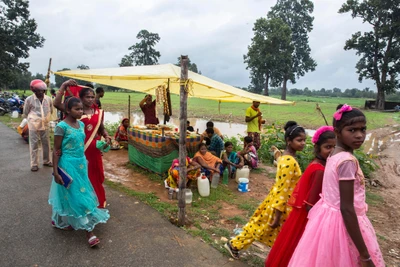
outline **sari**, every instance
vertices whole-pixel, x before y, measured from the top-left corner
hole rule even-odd
[[[86,158],[88,162],[88,175],[92,185],[96,193],[99,203],[99,208],[105,208],[106,203],[105,190],[103,186],[104,180],[105,181],[103,164],[101,152],[96,146],[96,141],[101,140],[101,136],[98,133],[99,128],[103,120],[103,110],[97,109],[99,108],[94,108],[94,115],[82,115],[81,120],[85,125],[85,138],[84,149]]]
[[[218,163],[222,163],[222,160],[211,153],[207,151],[205,155],[203,155],[199,152],[196,152],[196,153],[193,158],[193,160],[195,160],[201,165],[197,158],[201,158],[207,165],[214,168]],[[211,171],[206,168],[205,169],[202,165],[201,172],[204,172],[206,176],[210,178],[213,174],[214,171]],[[221,170],[221,168],[219,169]],[[221,171],[219,172],[221,173]]]
[[[179,187],[179,179],[180,181],[179,172],[179,159],[174,159],[169,170],[168,171],[168,176],[166,180],[165,181],[165,187],[167,188],[171,188],[175,189]],[[195,169],[197,170],[192,170],[188,172],[187,173],[187,182],[189,182],[189,180],[197,180],[197,178],[200,174],[200,169]],[[186,167],[188,167],[192,162],[192,160],[188,157],[186,157]]]

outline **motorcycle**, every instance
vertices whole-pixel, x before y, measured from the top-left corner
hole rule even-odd
[[[8,105],[10,110],[10,112],[17,111],[18,111],[19,114],[21,114],[23,113],[23,109],[24,101],[23,101],[16,95],[15,95],[11,97],[6,101],[8,101]]]

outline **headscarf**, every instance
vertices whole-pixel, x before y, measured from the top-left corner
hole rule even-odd
[[[32,91],[37,90],[47,90],[47,86],[43,81],[39,79],[34,79],[36,80],[32,80],[30,84],[30,87]]]

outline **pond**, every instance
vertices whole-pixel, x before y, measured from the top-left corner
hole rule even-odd
[[[221,122],[215,121],[214,126],[218,128],[223,134],[229,137],[237,137],[238,134],[243,136],[247,135],[247,125],[243,124],[226,122]],[[104,120],[109,123],[113,123],[120,122],[123,118],[128,117],[127,113],[121,112],[105,112]],[[206,130],[206,126],[207,120],[199,118],[188,118],[188,119],[195,130],[199,129],[200,134]],[[133,125],[144,125],[144,117],[143,113],[139,112],[132,112],[131,115],[131,121]],[[179,119],[177,118],[171,117],[169,122],[166,124],[171,124],[177,126],[179,125]],[[315,133],[315,130],[306,129],[307,134],[311,136]],[[163,123],[163,117],[159,115],[159,121]]]

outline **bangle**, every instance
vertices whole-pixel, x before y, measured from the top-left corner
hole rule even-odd
[[[363,262],[368,262],[372,260],[371,257],[369,257],[366,259],[361,258],[361,257],[360,255],[359,260]]]

